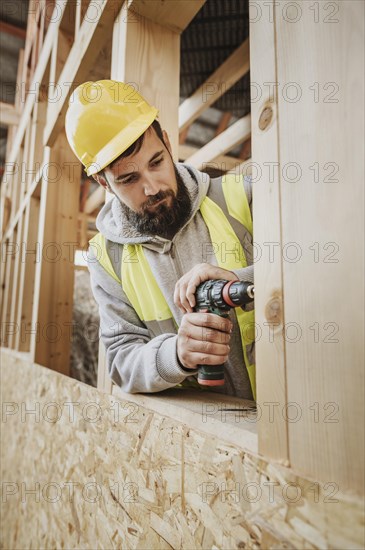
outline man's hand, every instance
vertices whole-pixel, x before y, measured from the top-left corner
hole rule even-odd
[[[179,279],[176,284],[174,294],[174,302],[183,312],[192,313],[195,305],[195,292],[197,287],[203,282],[211,279],[216,280],[221,279],[230,281],[234,280],[238,280],[237,276],[232,272],[216,266],[206,263],[198,264]]]
[[[178,331],[177,346],[177,352],[179,360],[185,368],[192,369],[196,369],[198,365],[219,365],[227,361],[230,349],[229,344],[233,325],[229,318],[223,318],[211,313],[195,312],[184,315],[182,322]]]

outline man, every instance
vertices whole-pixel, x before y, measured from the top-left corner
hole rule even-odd
[[[98,235],[90,242],[89,267],[94,295],[99,305],[102,338],[105,344],[109,373],[114,382],[127,392],[157,392],[195,379],[200,364],[213,365],[225,364],[225,385],[213,390],[250,399],[255,395],[253,308],[248,306],[245,312],[240,307],[230,313],[228,320],[211,313],[194,312],[196,287],[203,281],[217,279],[253,281],[252,248],[251,192],[250,179],[220,178],[213,180],[190,166],[173,162],[169,138],[156,119],[158,111],[130,86],[120,82],[104,80],[82,84],[72,94],[66,118],[66,133],[71,147],[90,175],[114,196],[102,209],[97,219]]]

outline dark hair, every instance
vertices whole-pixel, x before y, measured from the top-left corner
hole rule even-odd
[[[136,141],[107,166],[107,168],[112,168],[114,164],[118,162],[121,159],[130,156],[135,153],[139,152],[143,144],[145,134],[148,129],[136,140]],[[148,128],[153,128],[156,134],[163,144],[165,145],[163,138],[162,130],[159,122],[155,119],[152,124]],[[104,173],[104,170],[101,172]]]

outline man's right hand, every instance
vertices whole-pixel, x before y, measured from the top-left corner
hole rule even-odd
[[[227,361],[230,349],[229,344],[233,326],[230,319],[220,317],[216,314],[200,312],[194,312],[184,314],[178,333],[177,346],[178,357],[184,368],[195,369],[200,365],[219,365]]]

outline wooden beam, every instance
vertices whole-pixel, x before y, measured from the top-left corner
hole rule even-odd
[[[4,206],[2,212],[3,212],[2,225],[1,230],[3,235],[8,225],[10,217],[11,207],[11,202],[10,198],[7,196],[5,197],[4,198]]]
[[[63,83],[67,83],[67,86],[61,86],[60,97],[58,101],[53,104],[49,111],[44,136],[44,144],[49,146],[53,145],[59,132],[64,125],[64,120],[68,105],[68,101],[72,92],[78,84],[86,80],[89,71],[95,61],[95,57],[100,50],[110,37],[110,29],[119,11],[118,7],[122,6],[123,0],[113,0],[113,2],[105,2],[105,0],[93,0],[88,9],[89,16],[85,16],[76,39],[71,49],[59,78],[59,82]]]
[[[0,21],[0,33],[8,34],[9,35],[25,40],[26,36],[26,30],[22,28],[16,26],[3,21]]]
[[[217,68],[200,87],[187,99],[179,106],[179,131],[181,132],[195,120],[198,118],[201,113],[215,102],[243,76],[249,71],[250,64],[249,53],[249,39],[239,46],[225,61],[221,66]]]
[[[286,374],[285,369],[284,312],[282,258],[281,254],[268,255],[267,250],[277,242],[280,248],[282,244],[281,225],[279,169],[270,174],[266,170],[264,178],[261,170],[271,162],[276,167],[279,162],[278,119],[277,96],[271,97],[268,91],[260,100],[251,104],[252,126],[252,157],[260,171],[253,174],[253,197],[254,240],[258,257],[255,266],[255,323],[262,329],[261,338],[256,340],[257,401],[265,412],[259,422],[259,448],[262,453],[276,460],[288,464],[289,459],[287,425],[283,414],[277,414],[274,422],[268,406],[263,403],[278,403],[281,411],[286,404]],[[277,79],[276,70],[276,53],[274,24],[267,18],[262,18],[258,24],[250,22],[251,60],[250,77],[262,90],[266,90],[265,83],[270,82],[275,83]],[[250,3],[251,17],[256,7]],[[254,14],[250,21],[256,20]]]
[[[21,97],[22,77],[24,58],[24,50],[23,48],[19,50],[17,73],[16,86],[14,102],[15,111],[19,113],[21,110]],[[7,137],[6,150],[5,155],[5,159],[9,159],[10,154],[17,129],[17,125],[13,125],[8,128]],[[19,119],[20,121],[20,114]]]
[[[104,188],[100,185],[87,199],[85,203],[85,205],[83,211],[86,214],[90,214],[93,212],[105,202],[105,196],[106,192]]]
[[[80,200],[80,212],[84,212],[85,210],[85,205],[88,198],[89,193],[92,180],[89,178],[83,181]]]
[[[76,242],[80,191],[81,167],[69,146],[64,131],[58,137],[53,149],[48,152],[50,156],[47,162],[48,169],[43,176],[40,203],[38,238],[39,245],[42,252],[40,260],[36,267],[34,301],[32,320],[31,357],[40,364],[64,374],[69,374],[69,365],[72,329],[73,290],[74,278],[74,260],[72,244]]]
[[[17,247],[17,229],[16,227],[12,240],[7,241],[6,252],[6,256],[2,258],[2,261],[6,262],[3,275],[3,282],[1,306],[1,321],[0,325],[1,345],[5,347],[9,347],[9,343],[16,328],[11,316],[12,300],[14,288],[14,271],[18,253]]]
[[[364,337],[364,162],[363,142],[365,131],[364,102],[365,84],[363,76],[365,57],[363,42],[365,31],[365,3],[349,0],[334,24],[329,25],[321,17],[315,25],[305,16],[300,22],[301,32],[279,15],[278,4],[274,8],[278,108],[280,123],[277,129],[280,146],[280,180],[282,244],[294,243],[282,249],[285,310],[287,397],[303,413],[299,421],[288,423],[290,461],[293,467],[318,478],[335,479],[338,487],[355,491],[364,485]],[[271,364],[261,370],[264,378],[270,369],[277,377],[272,361],[273,349],[271,344]],[[284,92],[279,86],[284,82],[299,83]],[[338,289],[346,282],[346,294],[339,299]],[[265,204],[261,204],[271,228],[272,221]],[[269,194],[270,185],[266,180],[263,186],[265,195]],[[291,99],[302,91],[301,101],[293,103]],[[265,161],[271,160],[268,148]],[[304,93],[311,85],[312,94]],[[325,75],[332,75],[329,84]],[[261,61],[268,58],[267,50]],[[271,232],[269,240],[276,240]],[[262,146],[260,156],[266,150]]]
[[[32,315],[34,299],[34,293],[35,271],[36,265],[40,258],[39,256],[40,252],[37,242],[39,214],[39,199],[31,198],[27,206],[25,214],[25,238],[20,252],[21,256],[21,267],[20,282],[18,290],[19,299],[16,320],[18,329],[16,333],[15,350],[30,352],[30,345],[32,326]]]
[[[126,82],[139,83],[139,90],[146,99],[159,110],[159,122],[169,135],[174,158],[177,159],[178,147],[178,118],[180,59],[180,35],[149,20],[138,16],[123,6],[114,29],[112,56],[112,78]],[[143,43],[140,42],[143,35]]]
[[[251,137],[250,137],[243,143],[240,151],[239,156],[242,160],[246,160],[251,157]]]
[[[0,102],[0,123],[6,126],[17,125],[19,124],[20,116],[15,107],[15,105],[6,103],[4,102]]]
[[[15,244],[17,250],[12,271],[12,294],[10,302],[9,320],[14,326],[14,330],[10,336],[8,346],[13,348],[15,347],[16,335],[19,329],[19,325],[17,321],[17,315],[19,295],[19,286],[21,283],[20,277],[21,269],[21,248],[24,241],[24,220],[25,216],[23,213],[17,226],[17,234]]]
[[[216,137],[194,154],[186,160],[187,163],[199,169],[206,163],[234,148],[238,144],[247,139],[251,132],[251,119],[249,114],[247,116],[240,119]]]
[[[215,132],[215,136],[216,136],[223,132],[228,126],[230,120],[232,116],[232,113],[230,112],[224,112],[222,115],[218,125]]]
[[[55,11],[53,12],[55,15],[54,21],[49,26],[45,41],[42,50],[41,55],[36,68],[31,85],[31,89],[34,90],[39,86],[39,82],[41,82],[48,63],[50,54],[53,44],[54,36],[58,31],[58,27],[66,4],[61,0],[56,0]],[[30,115],[37,98],[37,93],[29,93],[26,98],[18,128],[11,151],[10,155],[7,161],[11,163],[16,161],[18,154],[19,148],[23,140],[25,130],[29,122]],[[5,186],[2,186],[2,193],[6,191]],[[26,65],[26,55],[23,63]]]
[[[185,142],[187,138],[188,133],[190,128],[190,125],[183,130],[183,131],[179,133],[179,145],[183,145]]]
[[[167,2],[164,0],[128,0],[128,8],[138,16],[145,18],[176,33],[180,34],[189,24],[204,5],[207,0],[182,0],[170,0]]]
[[[18,210],[17,210],[14,218],[11,218],[11,222],[10,222],[8,227],[7,227],[5,235],[1,235],[1,240],[6,239],[10,239],[15,228],[23,212],[26,208],[31,196],[36,192],[36,189],[39,185],[42,178],[43,168],[44,170],[44,164],[42,164],[30,186],[28,190],[20,204]],[[47,162],[45,159],[45,163]]]
[[[205,165],[213,166],[217,165],[217,167],[219,166],[221,170],[226,171],[230,170],[237,166],[238,163],[242,163],[240,159],[232,156],[226,155],[219,155],[213,159],[209,161],[205,162]],[[179,145],[179,160],[184,161],[198,152],[200,148],[192,146],[186,145]]]

